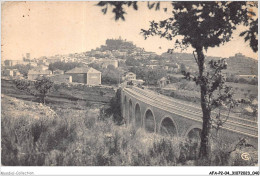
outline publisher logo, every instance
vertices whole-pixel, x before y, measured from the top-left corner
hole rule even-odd
[[[249,153],[246,152],[241,154],[241,158],[244,160],[250,160],[250,156]]]

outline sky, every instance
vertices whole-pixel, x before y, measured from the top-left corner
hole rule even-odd
[[[119,38],[119,36],[126,40],[131,41],[139,47],[143,48],[147,51],[152,51],[160,54],[167,51],[169,48],[173,48],[173,42],[157,37],[150,37],[146,41],[140,33],[141,29],[148,29],[149,25],[149,21],[155,20],[156,21],[165,19],[171,15],[170,11],[166,12],[147,9],[147,2],[138,2],[139,10],[127,9],[127,13],[125,21],[115,21],[110,7],[108,14],[104,15],[101,11],[101,7],[96,6],[97,2],[45,2],[26,2],[6,2],[2,3],[1,41],[1,58],[4,60],[8,59],[15,60],[21,60],[26,53],[30,53],[32,58],[36,58],[42,56],[52,56],[58,54],[64,54],[84,52],[89,51],[105,44],[106,39],[111,38]],[[234,39],[226,44],[216,48],[208,49],[206,55],[212,56],[227,57],[232,56],[239,52],[249,57],[257,59],[257,53],[254,53],[249,46],[249,44],[244,42],[243,38],[238,37],[240,32],[243,28],[240,26],[234,34]],[[161,3],[161,8],[167,7],[169,3]],[[191,52],[193,51],[190,47],[186,52]]]

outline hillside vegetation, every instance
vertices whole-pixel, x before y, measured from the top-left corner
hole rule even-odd
[[[1,135],[2,141],[2,165],[11,166],[105,166],[155,166],[162,165],[166,166],[187,165],[206,165],[210,163],[199,163],[196,156],[197,151],[196,144],[190,142],[184,139],[180,139],[165,137],[155,134],[146,133],[143,129],[135,129],[132,125],[127,126],[123,125],[119,126],[115,125],[109,117],[101,118],[100,109],[96,109],[84,106],[77,109],[62,107],[56,107],[55,111],[44,105],[38,103],[16,99],[2,94],[2,110],[1,127],[2,131]],[[211,165],[255,165],[257,162],[257,152],[251,148],[244,148],[242,145],[234,150],[234,146],[216,145],[212,156],[212,161]],[[243,151],[249,152],[252,157],[249,161],[242,160],[240,156]]]
[[[224,71],[229,74],[240,75],[257,75],[258,71],[258,69],[257,65],[258,61],[257,60],[240,54],[236,54],[235,56],[232,56],[226,59],[228,66],[228,70]],[[189,53],[170,53],[172,54],[167,53],[163,53],[161,56],[165,58],[170,59],[174,63],[183,63],[184,65],[189,67],[193,69],[193,70],[197,70],[196,63],[193,54]],[[222,58],[220,57],[206,56],[206,62],[210,61],[211,60],[218,60]]]
[[[55,105],[62,106],[67,106],[71,108],[73,103],[74,103],[76,107],[79,103],[83,105],[83,104],[87,106],[92,104],[99,105],[103,105],[109,103],[110,99],[115,96],[115,91],[113,87],[103,86],[95,86],[93,87],[78,83],[73,83],[69,84],[65,83],[54,83],[53,87],[51,89],[46,98],[46,102],[51,106]],[[24,91],[22,91],[16,88],[15,82],[12,80],[8,80],[2,79],[1,82],[1,93],[10,96],[26,100],[35,101],[37,101],[36,97],[35,97],[28,93]]]

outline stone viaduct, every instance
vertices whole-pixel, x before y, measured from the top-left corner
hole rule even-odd
[[[202,127],[202,115],[200,107],[192,104],[161,95],[157,93],[147,89],[142,89],[134,86],[122,88],[121,97],[122,109],[123,117],[127,120],[127,124],[133,123],[136,128],[144,128],[146,131],[154,133],[160,133],[163,135],[168,135],[178,137],[191,138],[200,138],[200,135]],[[242,137],[246,137],[250,142],[257,146],[258,136],[258,123],[255,121],[232,116],[230,116],[227,121],[224,125],[219,132],[219,135],[223,141],[230,142],[234,142],[238,140]]]

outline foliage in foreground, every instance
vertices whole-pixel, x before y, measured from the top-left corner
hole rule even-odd
[[[84,111],[79,111],[68,109],[63,109],[58,111],[59,117],[46,117],[38,119],[22,117],[20,118],[2,115],[2,137],[2,164],[10,166],[18,165],[25,166],[96,166],[157,166],[161,165],[165,166],[188,165],[205,165],[205,163],[200,163],[196,158],[196,154],[199,150],[192,150],[194,145],[182,139],[171,138],[163,137],[159,135],[146,133],[143,129],[136,129],[132,126],[117,126],[109,117],[100,121],[96,116],[90,115]],[[211,165],[254,165],[258,160],[243,161],[239,157],[240,155],[234,152],[227,154],[229,150],[221,148],[222,149],[215,150],[215,154],[212,158]]]
[[[58,61],[60,62],[56,62],[49,64],[49,65],[48,69],[52,71],[52,72],[56,70],[64,70],[62,71],[66,72],[76,67],[79,67],[80,65],[79,63],[75,62],[67,62],[69,63]]]

